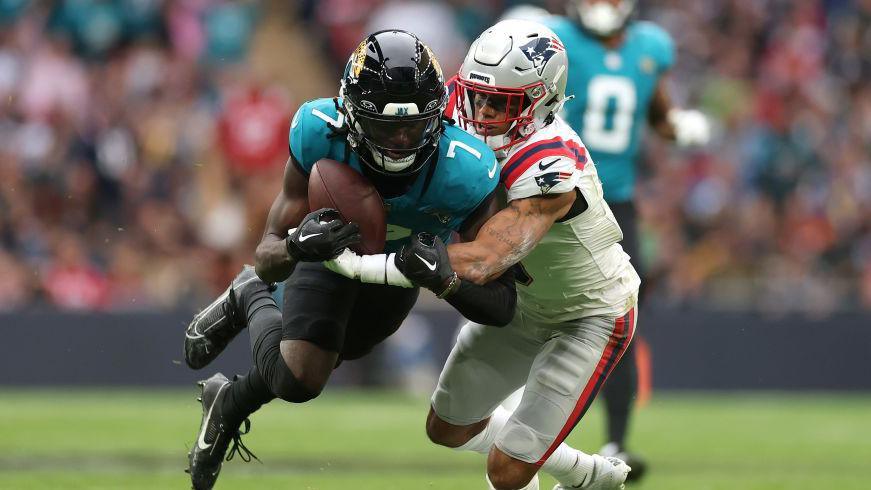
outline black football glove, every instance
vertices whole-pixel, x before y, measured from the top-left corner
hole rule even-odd
[[[287,250],[291,257],[298,261],[311,262],[318,262],[335,259],[346,247],[360,242],[361,238],[358,225],[354,223],[346,224],[339,218],[339,212],[333,209],[325,208],[309,213],[299,225],[285,240]]]
[[[456,286],[458,280],[451,266],[446,246],[440,238],[428,233],[419,233],[411,239],[410,244],[404,246],[396,256],[395,263],[398,269],[411,281],[415,284],[429,289],[441,297],[445,293],[447,288]]]

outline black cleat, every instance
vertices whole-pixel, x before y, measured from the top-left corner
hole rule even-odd
[[[203,416],[197,440],[188,454],[189,466],[185,471],[190,474],[193,490],[208,490],[213,488],[222,466],[224,460],[229,461],[238,453],[246,463],[258,458],[241,442],[241,435],[247,434],[250,429],[250,421],[246,418],[242,423],[234,423],[222,414],[222,400],[232,383],[222,374],[218,373],[207,380],[198,382],[202,389]],[[244,432],[238,429],[244,424]],[[233,446],[227,454],[231,441]]]
[[[636,453],[627,451],[616,443],[612,442],[607,444],[600,449],[600,453],[604,456],[611,456],[616,457],[624,461],[632,469],[626,480],[628,482],[638,482],[645,476],[648,466],[645,459]]]
[[[645,459],[634,453],[624,451],[624,452],[618,454],[618,457],[622,456],[624,460],[632,469],[627,478],[627,482],[636,482],[641,480],[647,471],[647,464]]]
[[[186,329],[184,350],[186,363],[193,369],[201,369],[213,361],[225,348],[232,339],[247,326],[247,319],[238,299],[243,288],[265,288],[269,287],[256,275],[253,266],[245,265],[241,273],[232,281],[228,289],[210,305],[196,315]]]

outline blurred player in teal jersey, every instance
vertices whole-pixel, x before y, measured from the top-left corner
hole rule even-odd
[[[672,105],[667,89],[667,75],[675,60],[674,44],[668,33],[654,23],[629,20],[635,8],[635,0],[570,0],[567,4],[567,17],[552,16],[541,20],[562,39],[569,58],[568,94],[576,98],[564,106],[564,118],[581,137],[596,164],[604,190],[604,195],[624,233],[622,244],[637,270],[641,273],[637,235],[636,210],[633,201],[636,182],[638,156],[645,127],[648,123],[660,136],[674,141],[680,146],[705,145],[709,138],[709,124],[699,111],[678,109]],[[608,443],[599,453],[620,457],[633,468],[629,478],[637,480],[644,474],[645,465],[639,457],[627,452],[625,446],[627,428],[637,387],[637,369],[633,343],[605,385],[604,394],[608,417]]]

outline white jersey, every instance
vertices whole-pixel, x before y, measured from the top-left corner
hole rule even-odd
[[[595,315],[622,316],[636,305],[640,279],[619,243],[624,236],[603,196],[602,186],[595,167],[578,135],[561,118],[557,117],[552,123],[536,132],[526,141],[512,148],[501,160],[501,176],[509,201],[541,195],[580,191],[588,204],[588,210],[566,221],[555,223],[529,255],[520,262],[529,278],[518,278],[518,309],[532,320],[548,323],[558,323]]]

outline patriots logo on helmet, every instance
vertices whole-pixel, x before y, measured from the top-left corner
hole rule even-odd
[[[555,186],[559,183],[570,178],[572,174],[569,172],[552,172],[544,174],[535,177],[536,184],[540,187],[542,194],[546,194]]]
[[[534,67],[538,70],[540,76],[543,72],[544,68],[549,60],[556,54],[565,50],[564,46],[556,39],[545,37],[539,37],[520,47],[520,49],[524,56],[532,62]]]

